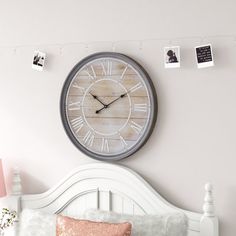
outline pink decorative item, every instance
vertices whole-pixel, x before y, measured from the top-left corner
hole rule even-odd
[[[4,175],[2,165],[2,161],[0,158],[0,197],[3,197],[7,195],[6,190]]]
[[[78,220],[68,217],[58,215],[57,218],[56,235],[59,236],[81,236],[79,235],[88,236],[130,236],[131,234],[131,224],[127,222],[121,223],[113,223],[97,222],[85,220]]]

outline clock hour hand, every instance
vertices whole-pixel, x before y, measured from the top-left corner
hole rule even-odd
[[[89,92],[93,98],[97,100],[99,102],[105,107],[107,105],[105,104],[95,95],[90,92]]]

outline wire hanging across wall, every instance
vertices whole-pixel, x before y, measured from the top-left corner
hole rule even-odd
[[[57,54],[62,55],[65,48],[71,46],[75,45],[79,45],[84,46],[85,50],[89,51],[88,50],[90,45],[96,44],[103,43],[111,44],[111,51],[116,51],[116,45],[122,43],[136,43],[140,46],[138,46],[139,50],[143,50],[143,44],[147,42],[164,41],[168,45],[172,45],[174,41],[192,40],[196,40],[200,43],[198,44],[203,44],[204,42],[209,41],[215,39],[223,38],[232,39],[232,41],[236,43],[236,35],[212,35],[208,36],[201,36],[183,37],[169,38],[171,39],[165,38],[150,38],[134,40],[135,39],[125,40],[103,41],[94,41],[82,42],[84,41],[79,42],[57,43],[50,43],[34,44],[30,44],[8,45],[0,45],[0,50],[3,49],[8,49],[12,51],[14,56],[20,48],[34,48],[36,49],[44,47],[54,47],[58,48],[59,53]]]

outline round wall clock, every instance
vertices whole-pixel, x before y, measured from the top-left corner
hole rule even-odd
[[[67,134],[76,147],[89,156],[96,159],[109,161],[122,159],[131,155],[141,148],[146,142],[150,136],[154,127],[157,115],[157,99],[155,90],[152,82],[149,76],[142,66],[129,57],[122,54],[109,52],[92,54],[79,62],[68,75],[62,90],[60,107],[62,120],[65,130]]]

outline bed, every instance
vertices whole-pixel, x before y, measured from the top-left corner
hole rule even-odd
[[[141,215],[148,214],[157,214],[175,211],[177,210],[185,213],[188,218],[188,236],[219,236],[218,229],[218,220],[214,213],[214,206],[212,194],[212,184],[206,184],[205,188],[206,192],[204,202],[202,214],[188,211],[176,207],[169,203],[162,197],[138,174],[132,170],[124,166],[105,163],[95,163],[91,164],[83,165],[73,171],[55,186],[43,193],[39,194],[26,195],[22,194],[21,188],[20,173],[16,170],[13,177],[13,181],[11,203],[11,208],[14,208],[18,214],[25,208],[38,210],[49,213],[62,213],[71,216],[84,212],[86,209],[93,208],[121,213]],[[17,227],[15,227],[14,234],[17,235]]]

